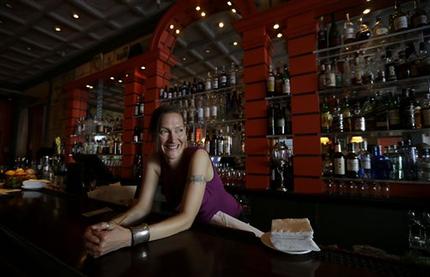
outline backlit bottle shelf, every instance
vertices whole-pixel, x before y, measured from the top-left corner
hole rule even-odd
[[[356,136],[377,137],[400,137],[405,134],[414,134],[418,133],[425,134],[430,134],[430,128],[421,128],[417,129],[410,129],[388,130],[376,130],[360,132],[361,131],[353,132],[339,132],[321,133],[322,138],[323,137],[327,137]]]

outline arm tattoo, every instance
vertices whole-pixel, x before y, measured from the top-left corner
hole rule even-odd
[[[203,175],[193,175],[191,176],[190,176],[188,180],[190,181],[188,182],[195,183],[206,183],[205,179]]]

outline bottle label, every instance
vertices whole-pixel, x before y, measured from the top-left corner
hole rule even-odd
[[[326,87],[335,87],[336,85],[336,77],[334,72],[331,72],[326,75],[326,84],[325,82]]]
[[[399,16],[394,19],[394,27],[395,31],[408,28],[408,20],[406,16]]]
[[[206,106],[204,110],[204,114],[205,118],[210,118],[210,107],[208,106]]]
[[[230,85],[235,85],[236,83],[236,74],[235,73],[231,73],[230,78]]]
[[[428,109],[423,109],[421,110],[422,118],[423,122],[422,122],[425,127],[430,127],[430,108]]]
[[[347,167],[348,171],[357,172],[358,174],[359,168],[359,163],[358,159],[347,159]]]
[[[220,79],[220,81],[221,85],[225,86],[227,82],[227,76],[226,75],[222,75]]]
[[[346,27],[344,30],[344,39],[346,40],[351,39],[355,39],[356,37],[355,31],[354,28],[350,27]]]
[[[198,115],[198,120],[201,121],[203,120],[204,116],[204,112],[203,108],[199,108],[197,109]]]
[[[216,78],[215,77],[212,84],[212,88],[214,89],[218,89],[218,79]]]
[[[290,84],[290,80],[289,79],[285,79],[283,83],[283,87],[282,88],[284,89],[281,91],[285,94],[290,94],[291,92]]]
[[[365,118],[363,117],[356,117],[354,121],[354,131],[365,131],[366,129]]]
[[[400,123],[400,117],[398,108],[393,110],[389,110],[388,112],[389,120],[389,124],[395,126],[399,125]]]
[[[273,76],[271,78],[270,76],[267,80],[267,91],[270,92],[274,92],[275,90],[275,79]]]
[[[388,28],[382,27],[378,28],[376,28],[374,32],[375,32],[375,36],[379,36],[383,35],[388,34]]]
[[[370,170],[371,168],[371,162],[370,157],[362,157],[360,161],[360,164],[361,168],[365,169],[366,170]]]
[[[420,15],[412,18],[412,23],[414,27],[417,27],[422,25],[426,25],[428,21],[428,19],[427,15]]]
[[[330,112],[326,112],[321,115],[321,125],[323,129],[328,129],[326,130],[330,129],[332,120],[332,116],[331,116]]]
[[[344,157],[339,157],[341,158],[335,158],[334,161],[334,171],[335,175],[345,175],[345,162]]]
[[[210,113],[211,117],[215,119],[217,116],[217,106],[215,105],[213,106],[211,106],[211,111]]]
[[[209,79],[206,81],[205,90],[211,90],[211,84],[212,84],[210,79]]]

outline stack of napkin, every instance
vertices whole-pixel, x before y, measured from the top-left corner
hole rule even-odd
[[[313,231],[310,222],[307,218],[300,218],[298,219],[276,219],[272,220],[271,232],[271,236],[270,238],[273,245],[276,249],[286,252],[313,251],[321,251],[317,244],[313,240]]]

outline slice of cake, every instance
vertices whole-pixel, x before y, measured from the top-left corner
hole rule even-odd
[[[306,250],[319,251],[319,247],[313,240],[313,230],[310,223],[309,219],[305,218],[299,218],[297,219],[290,218],[286,219],[276,219],[272,220],[271,233],[271,241],[274,247],[282,251],[302,251]]]

